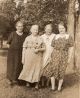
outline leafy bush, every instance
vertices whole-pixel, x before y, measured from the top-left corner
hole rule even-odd
[[[22,6],[17,8],[15,6],[15,2],[14,4],[13,0],[6,0],[6,1],[2,3],[0,9],[0,14],[1,12],[7,21],[6,22],[7,23],[9,24],[7,28],[7,26],[3,26],[3,28],[6,28],[5,31],[6,32],[14,30],[14,25],[17,20],[21,20],[25,22],[26,29],[25,30],[25,31],[29,30],[30,26],[33,24],[39,24],[41,32],[42,30],[43,32],[44,27],[46,23],[52,23],[53,25],[54,32],[57,32],[56,29],[57,31],[56,27],[57,23],[62,20],[63,21],[66,23],[67,21],[68,5],[68,0],[67,1],[61,0],[30,0],[30,2],[28,2],[24,7],[22,3]],[[5,24],[5,22],[3,19],[4,22],[1,22]]]

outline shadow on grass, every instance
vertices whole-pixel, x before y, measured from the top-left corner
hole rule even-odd
[[[75,73],[71,73],[73,74],[68,74],[65,76],[64,83],[64,88],[73,87],[74,85],[79,83],[79,76]]]

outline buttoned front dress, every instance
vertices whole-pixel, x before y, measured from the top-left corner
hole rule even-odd
[[[42,58],[43,54],[42,56],[43,53],[41,52],[35,53],[35,49],[38,48],[44,47],[43,41],[41,37],[39,36],[35,37],[32,35],[28,36],[25,40],[25,41],[23,45],[23,50],[24,48],[23,53],[22,60],[24,64],[23,65],[23,69],[19,77],[19,79],[24,80],[31,83],[38,82],[40,79],[40,74],[42,66]]]

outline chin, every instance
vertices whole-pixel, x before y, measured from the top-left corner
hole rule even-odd
[[[65,32],[60,32],[60,34],[65,34]]]
[[[51,35],[51,33],[48,33],[48,35]]]

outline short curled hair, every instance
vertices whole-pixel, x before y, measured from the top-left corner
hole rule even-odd
[[[21,25],[22,23],[24,27],[24,22],[20,21],[17,21],[16,23],[16,27],[20,22]]]
[[[58,24],[58,26],[61,25],[65,27],[65,28],[67,32],[67,27],[66,23],[65,23],[62,21],[61,20]]]

